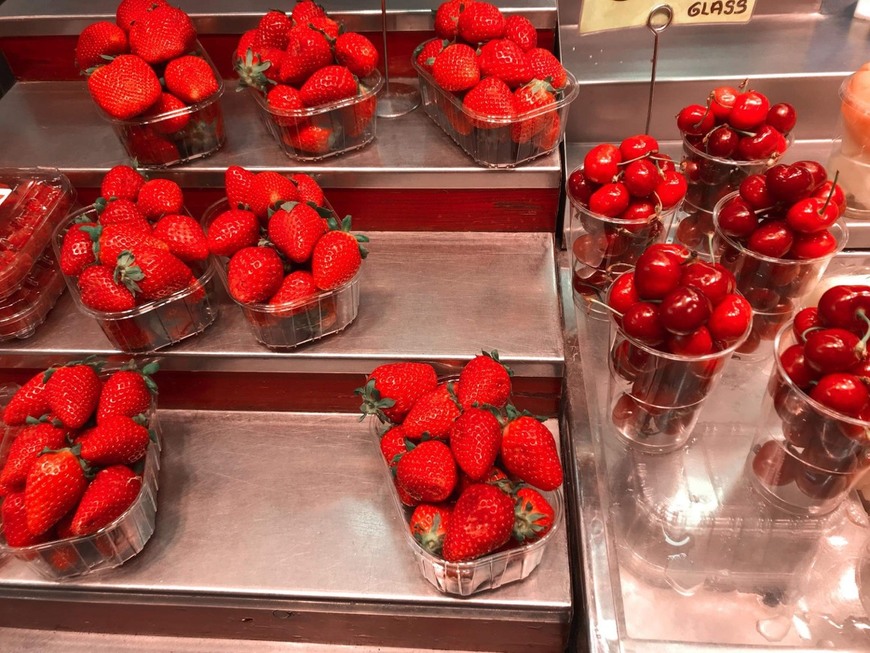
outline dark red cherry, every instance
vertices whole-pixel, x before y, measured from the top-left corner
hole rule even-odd
[[[803,390],[808,390],[812,382],[818,378],[818,373],[808,366],[805,358],[803,345],[795,344],[785,350],[780,356],[780,362],[785,372],[794,384]]]
[[[735,131],[726,125],[720,125],[710,132],[705,139],[706,144],[705,151],[712,156],[723,158],[731,158],[737,150],[740,140],[740,135]]]
[[[667,334],[661,322],[659,310],[656,305],[646,302],[639,302],[632,305],[623,315],[622,324],[625,333],[639,341],[655,346],[663,342]]]
[[[753,136],[744,136],[740,138],[736,151],[737,157],[743,160],[752,161],[766,160],[783,153],[787,144],[781,133],[768,125],[761,125]]]
[[[655,138],[646,134],[639,134],[627,138],[622,141],[619,147],[623,161],[630,161],[649,154],[658,152],[659,145]]]
[[[821,374],[828,374],[836,372],[845,372],[862,360],[862,352],[858,349],[860,340],[853,332],[840,328],[829,328],[808,332],[804,348],[807,364]]]
[[[710,109],[718,121],[726,121],[734,104],[739,92],[736,88],[728,86],[721,86],[714,89],[711,93],[709,99]]]
[[[568,182],[568,191],[571,198],[581,205],[588,206],[589,198],[594,191],[595,187],[585,176],[582,168],[577,168],[570,174]]]
[[[827,171],[819,162],[811,160],[801,160],[792,164],[792,166],[805,169],[810,173],[813,181],[813,185],[812,190],[814,191],[827,181]]]
[[[750,90],[738,95],[728,116],[728,121],[730,125],[739,130],[752,130],[762,125],[765,121],[771,105],[765,95],[756,91]]]
[[[663,209],[669,209],[675,206],[685,197],[688,186],[685,177],[681,174],[675,171],[666,171],[663,175],[656,187],[654,191],[655,195],[662,204]]]
[[[837,249],[838,245],[836,239],[829,231],[825,230],[814,234],[800,234],[795,237],[794,242],[789,253],[792,258],[800,260],[810,260],[824,257],[833,254]]]
[[[842,188],[839,184],[835,184],[831,181],[825,181],[813,192],[813,196],[825,200],[830,196],[833,203],[837,205],[840,217],[844,214],[847,206],[845,194]]]
[[[680,284],[697,289],[706,296],[714,307],[720,303],[728,294],[734,291],[736,284],[733,274],[721,265],[709,263],[705,261],[696,260],[683,266]]]
[[[822,377],[810,393],[811,398],[829,408],[843,414],[856,418],[870,399],[870,394],[865,384],[861,382],[859,378],[853,375],[844,373],[832,373]]]
[[[634,282],[637,293],[643,300],[661,299],[679,285],[682,272],[681,267],[684,259],[682,259],[664,246],[654,246],[647,248],[639,258],[636,265]]]
[[[657,167],[649,158],[644,158],[633,161],[624,167],[622,180],[631,195],[637,198],[644,198],[648,196],[655,190],[659,183],[659,172]]]
[[[587,179],[598,184],[607,184],[612,182],[616,177],[619,171],[619,163],[623,162],[619,148],[611,144],[599,144],[591,149],[585,156],[583,170]]]
[[[719,229],[726,235],[733,238],[742,239],[749,237],[758,227],[758,219],[756,213],[742,197],[738,196],[726,202],[718,213],[717,218]]]
[[[858,285],[837,285],[824,292],[818,302],[819,319],[826,326],[845,328],[862,335],[868,330],[867,322],[860,317],[859,311],[863,310],[864,316],[870,316],[870,286]]]
[[[790,250],[795,239],[792,231],[783,220],[771,220],[760,225],[749,237],[747,244],[748,249],[763,255],[774,258],[783,258]]]
[[[675,172],[676,170],[676,165],[670,156],[662,153],[658,153],[654,160],[659,169],[662,173]]]
[[[613,218],[618,216],[625,211],[630,202],[630,195],[624,184],[617,182],[615,183],[607,183],[603,185],[592,194],[589,200],[589,208],[591,212]]]
[[[641,301],[640,297],[635,290],[634,277],[634,272],[625,272],[616,278],[611,286],[608,296],[608,305],[620,314],[624,314],[632,305]]]
[[[797,343],[802,344],[805,342],[805,337],[808,333],[810,329],[818,329],[823,327],[820,319],[818,307],[806,307],[798,312],[795,316],[792,329],[794,335]]]
[[[709,299],[697,289],[685,286],[680,286],[666,295],[659,306],[660,320],[665,329],[674,334],[685,335],[692,333],[700,327],[705,325],[711,314],[711,305]]]
[[[813,234],[828,229],[839,218],[839,210],[833,202],[827,202],[818,198],[810,197],[798,201],[791,206],[786,215],[786,221],[790,228],[801,234]]]
[[[616,373],[625,380],[629,382],[634,382],[638,375],[642,373],[650,363],[650,354],[636,346],[627,340],[624,340],[611,350],[611,362]]]
[[[752,467],[753,471],[760,481],[768,486],[782,486],[786,485],[794,480],[796,470],[793,458],[780,443],[774,440],[769,440],[762,445],[755,454],[752,460]]]
[[[753,319],[752,308],[747,300],[739,294],[733,293],[725,296],[719,304],[714,308],[707,324],[711,337],[716,341],[721,341],[730,344],[740,339],[748,331]]]
[[[796,111],[793,106],[787,103],[778,103],[770,107],[766,117],[766,122],[773,127],[784,134],[788,134],[794,129],[797,118]]]
[[[685,335],[670,335],[667,340],[667,347],[670,352],[678,355],[687,356],[701,356],[709,354],[714,351],[714,347],[713,340],[707,326],[702,326],[691,334]]]
[[[767,209],[773,205],[774,201],[767,189],[767,185],[766,176],[762,174],[754,174],[749,176],[740,183],[739,190],[740,196],[751,209],[756,210]]]
[[[778,164],[768,169],[765,175],[769,194],[774,200],[792,204],[803,198],[809,197],[814,187],[813,177],[810,171],[805,168],[791,165]]]
[[[680,111],[677,117],[677,123],[678,127],[683,134],[694,136],[702,136],[711,130],[715,124],[715,114],[705,106],[694,104],[685,107]]]
[[[643,199],[636,199],[631,202],[627,208],[618,218],[628,221],[635,221],[642,220],[647,221],[655,215],[656,211],[656,207],[651,201]]]

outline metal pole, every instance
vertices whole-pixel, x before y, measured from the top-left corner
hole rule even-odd
[[[654,33],[654,39],[652,61],[651,74],[645,130],[644,133],[649,133],[653,108],[658,56],[659,40],[659,36],[671,23],[673,19],[673,10],[671,6],[666,4],[662,4],[655,7],[651,10],[647,22],[647,27]]]

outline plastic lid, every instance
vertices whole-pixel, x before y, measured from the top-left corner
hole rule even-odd
[[[16,292],[0,302],[0,340],[32,333],[52,308],[65,287],[63,279],[57,263],[48,248],[34,265]]]

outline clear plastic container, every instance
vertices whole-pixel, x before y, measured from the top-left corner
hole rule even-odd
[[[467,596],[483,591],[495,589],[503,585],[525,579],[535,570],[540,563],[548,545],[563,518],[564,503],[562,487],[552,492],[540,492],[554,509],[553,527],[544,537],[530,544],[520,545],[467,562],[448,562],[424,550],[413,537],[408,526],[413,509],[403,505],[396,489],[393,474],[385,461],[382,467],[391,487],[391,495],[400,516],[404,538],[413,553],[422,576],[438,590],[447,594]],[[379,457],[383,462],[383,456],[380,449],[380,436],[387,429],[373,416],[370,420],[372,438]]]
[[[190,265],[198,282],[163,299],[148,302],[129,310],[114,312],[105,312],[92,309],[82,303],[76,278],[63,275],[79,310],[95,319],[111,343],[122,351],[130,353],[150,352],[170,346],[204,331],[218,316],[219,306],[215,291],[214,266],[210,260],[203,263]],[[53,240],[54,251],[59,259],[64,235],[69,227],[81,216],[86,216],[90,221],[97,222],[98,216],[95,206],[91,205],[71,214],[56,229]]]
[[[53,231],[64,219],[75,198],[75,192],[67,178],[55,169],[7,169],[0,169],[0,303],[21,288],[35,262],[49,245]]]
[[[279,305],[263,304],[245,304],[232,299],[239,307],[247,320],[256,339],[265,346],[274,350],[287,350],[341,331],[351,324],[358,317],[360,285],[362,267],[352,279],[336,289],[319,293],[312,298]],[[202,218],[202,223],[206,233],[214,219],[229,208],[228,200],[222,199],[208,208]],[[230,295],[226,271],[228,259],[224,257],[213,257],[213,266]],[[332,211],[332,207],[326,202],[325,207]]]
[[[256,102],[262,122],[287,156],[302,161],[317,161],[363,148],[376,138],[376,121],[377,95],[385,83],[377,69],[368,77],[360,80],[362,91],[360,95],[317,107],[297,110],[278,110],[268,105],[265,95],[250,87],[249,92]],[[308,143],[317,143],[319,147],[309,148]]]
[[[870,221],[870,98],[866,94],[866,89],[870,86],[867,82],[870,78],[870,66],[864,66],[863,69],[846,78],[840,87],[839,92],[841,103],[839,135],[835,140],[828,166],[828,170],[839,172],[838,182],[845,192],[847,207],[845,217],[855,220]],[[861,96],[857,91],[859,80],[863,80],[865,95]]]
[[[762,417],[746,462],[746,474],[759,494],[776,506],[800,515],[824,515],[835,509],[864,478],[870,467],[870,449],[866,444],[870,439],[870,423],[837,412],[817,402],[795,385],[782,368],[779,355],[796,342],[790,320],[778,333],[774,342],[775,358],[762,409]]]
[[[412,56],[412,63],[418,75],[423,108],[429,117],[468,154],[480,165],[493,168],[512,168],[554,151],[562,140],[567,124],[568,113],[571,104],[578,95],[578,86],[574,76],[567,71],[567,86],[558,93],[555,104],[522,114],[513,118],[492,117],[478,114],[467,109],[460,98],[438,86],[431,74],[417,64],[417,57],[428,41],[420,45]],[[547,126],[526,142],[518,143],[512,136],[512,129],[524,122],[533,121],[548,122]]]
[[[0,302],[0,342],[15,339],[24,339],[32,336],[45,319],[66,287],[60,269],[49,247],[33,266],[18,291]]]
[[[142,116],[126,120],[112,118],[97,107],[99,114],[110,123],[128,154],[141,168],[162,168],[182,164],[209,156],[219,150],[226,141],[223,115],[220,99],[224,92],[222,77],[198,40],[194,53],[208,62],[219,84],[218,91],[208,99],[178,110],[151,116]],[[177,122],[187,117],[186,126],[176,131]]]
[[[7,555],[23,561],[44,577],[53,580],[62,580],[118,567],[141,551],[154,532],[157,507],[157,496],[161,446],[161,431],[154,400],[148,416],[148,426],[156,434],[156,441],[149,445],[142,470],[142,485],[139,494],[127,510],[112,522],[91,535],[63,539],[25,547],[12,547],[7,544],[0,534],[0,555]],[[0,468],[5,463],[11,443],[21,429],[6,427],[0,446]],[[0,404],[5,405],[18,386],[6,386],[0,389]],[[100,377],[105,379],[112,370],[104,370]]]

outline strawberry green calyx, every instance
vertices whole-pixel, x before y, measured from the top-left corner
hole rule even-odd
[[[463,408],[456,393],[455,386],[455,382],[449,381],[446,386],[449,397],[459,410],[462,411]]]
[[[80,227],[80,230],[89,235],[93,244],[93,250],[95,258],[99,260],[100,247],[99,244],[100,237],[102,233],[103,227],[98,224],[97,225]]]
[[[51,418],[50,414],[45,414],[38,418],[31,416],[27,416],[25,420],[25,424],[29,426],[37,425],[46,423],[51,425],[57,428],[62,428],[63,424],[60,420]]]
[[[124,250],[118,257],[114,273],[114,279],[116,283],[122,283],[135,295],[142,291],[136,282],[144,279],[144,274],[139,266],[135,264],[135,256],[128,250]]]
[[[260,61],[254,64],[254,54],[252,49],[248,49],[244,60],[237,60],[234,67],[239,76],[239,84],[236,90],[240,91],[247,87],[252,87],[264,92],[269,84],[275,84],[275,82],[267,78],[264,73],[271,67],[271,61]]]
[[[37,457],[49,454],[55,454],[69,451],[81,467],[86,478],[91,479],[95,476],[97,469],[89,465],[81,456],[81,444],[76,444],[69,447],[58,449],[52,449],[46,447],[36,455]]]
[[[507,372],[509,376],[514,376],[514,372],[509,366],[505,364],[500,361],[499,355],[497,350],[493,350],[490,352],[485,351],[487,350],[482,350],[482,355],[490,358],[501,365]]]
[[[424,529],[415,529],[414,534],[415,541],[426,551],[434,555],[440,554],[443,544],[444,535],[442,527],[442,522],[440,514],[436,513],[432,518],[431,527]]]
[[[327,219],[327,223],[331,231],[341,231],[350,233],[351,225],[351,216],[348,215],[339,222],[333,212],[329,211],[330,215]],[[362,234],[351,234],[355,239],[359,245],[360,255],[364,259],[368,256],[368,251],[362,244],[370,242],[369,238]]]
[[[527,410],[519,411],[513,404],[509,404],[504,408],[509,422],[524,416],[530,417],[542,423],[547,421],[547,418],[542,416],[536,415]]]
[[[105,364],[105,361],[99,360],[93,354],[81,360],[70,361],[64,364],[50,367],[45,370],[42,380],[43,384],[47,383],[58,369],[66,367],[74,367],[82,365],[85,365],[90,367],[97,373],[101,372]]]
[[[375,386],[375,380],[371,379],[362,387],[356,389],[354,393],[362,397],[363,401],[360,407],[361,414],[360,421],[363,421],[367,416],[372,415],[376,416],[381,422],[389,422],[383,410],[395,406],[395,400],[388,398],[382,398],[381,394]]]
[[[157,384],[152,378],[159,370],[159,361],[155,360],[149,361],[140,368],[134,359],[131,359],[119,369],[123,371],[130,371],[135,372],[141,375],[150,393],[155,396],[159,394]]]

